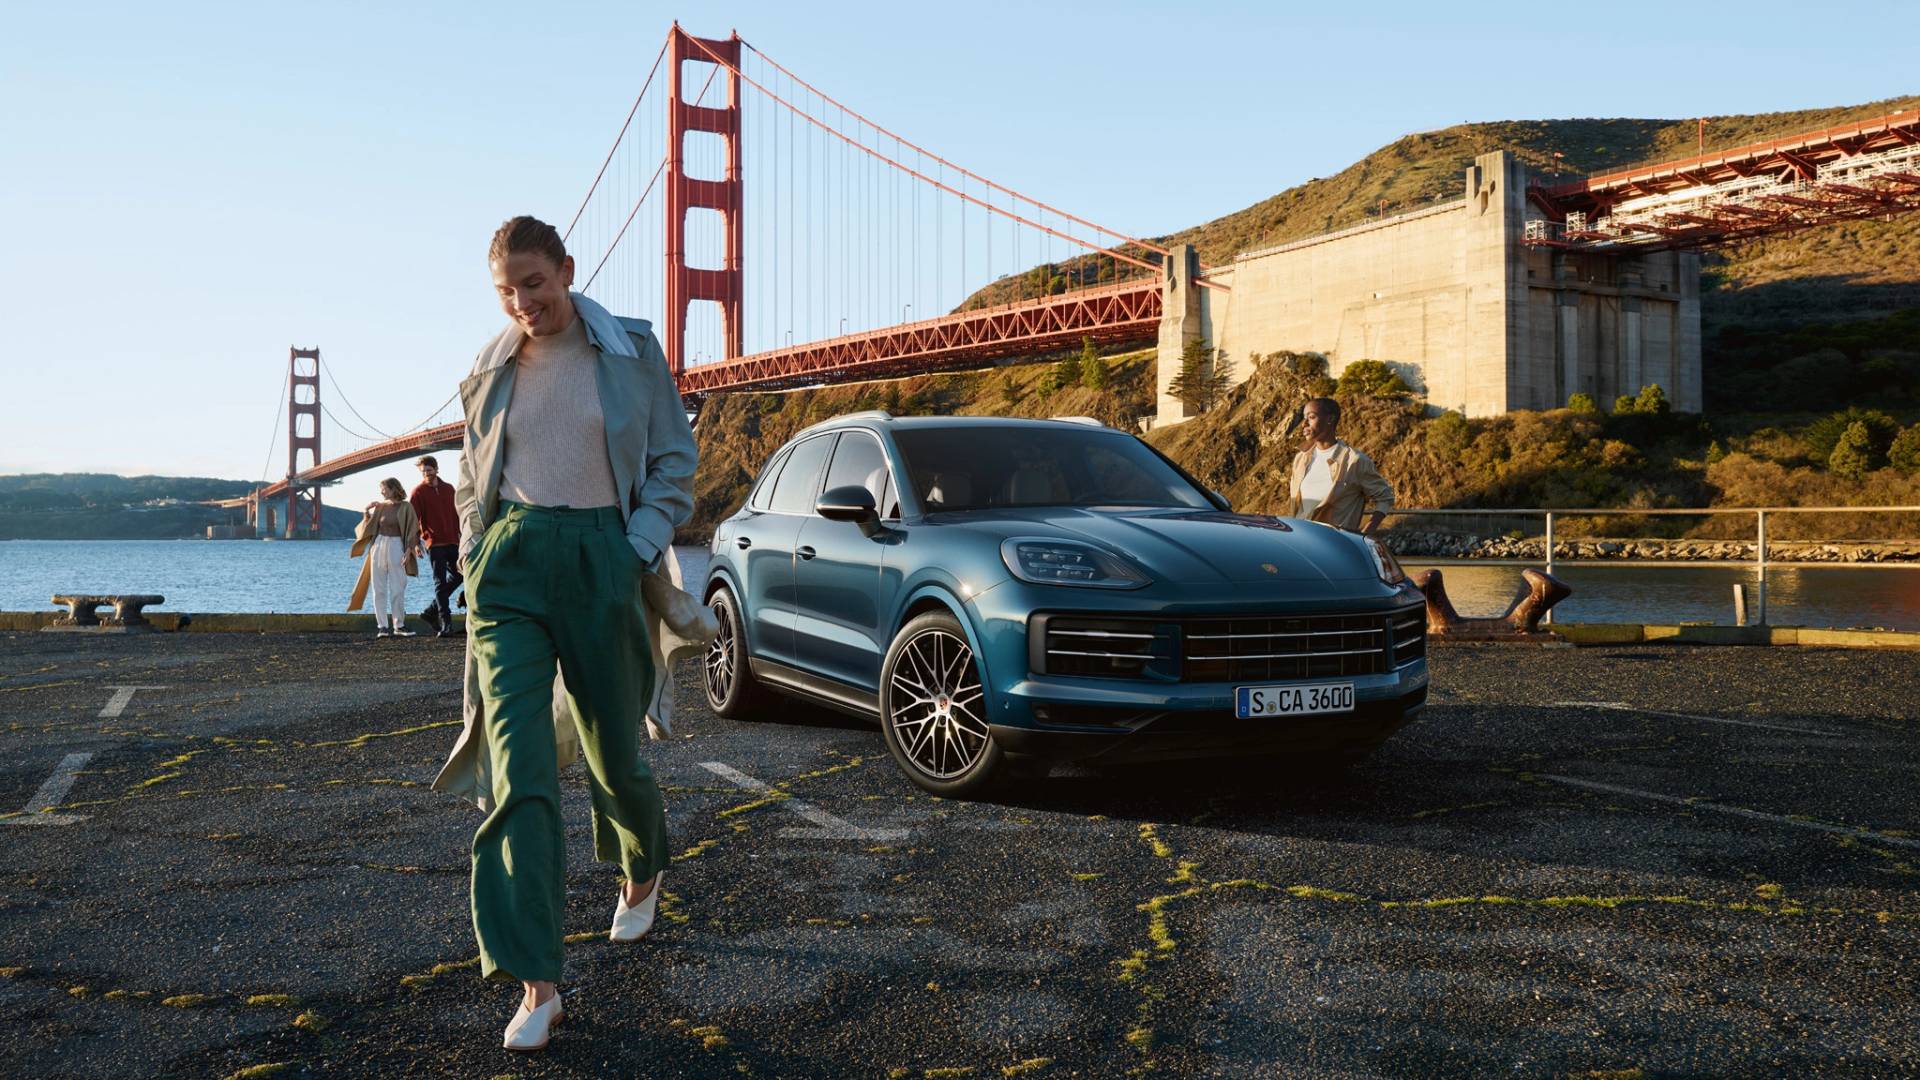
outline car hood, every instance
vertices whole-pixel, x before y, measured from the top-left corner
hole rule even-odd
[[[1092,541],[1130,558],[1156,581],[1185,584],[1213,584],[1247,582],[1379,580],[1373,560],[1353,535],[1318,523],[1261,515],[1160,508],[1131,510],[1066,507],[1036,507],[1023,509],[987,510],[933,515],[929,520],[990,534],[1000,539],[1029,536]]]

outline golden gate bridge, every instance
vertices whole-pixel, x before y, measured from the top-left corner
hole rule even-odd
[[[693,36],[674,23],[564,234],[578,268],[577,288],[617,313],[652,316],[671,371],[690,409],[709,395],[981,367],[1012,357],[1043,355],[1092,342],[1108,349],[1151,344],[1159,332],[1171,253],[1166,246],[1101,225],[987,178],[883,126],[733,34],[723,40]],[[1920,208],[1920,112],[1910,111],[1697,157],[1527,191],[1538,218],[1527,222],[1523,243],[1575,249],[1702,248],[1819,224]],[[284,478],[221,505],[247,507],[249,524],[271,534],[276,503],[286,500],[286,536],[318,535],[322,487],[359,471],[461,443],[462,422],[445,422],[451,399],[416,426],[393,435],[376,429],[350,405],[316,349],[290,349],[286,402],[288,467]],[[321,416],[367,445],[350,453],[322,458]],[[359,426],[342,422],[320,398],[323,374]],[[1197,286],[1224,290],[1201,266]]]

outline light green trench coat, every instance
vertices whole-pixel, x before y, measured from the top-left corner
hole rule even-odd
[[[616,318],[592,300],[574,292],[572,299],[599,357],[596,374],[612,474],[623,497],[627,537],[646,566],[661,561],[642,595],[635,596],[647,625],[651,653],[632,660],[654,666],[653,700],[643,704],[650,733],[656,740],[671,732],[672,662],[701,647],[698,641],[675,634],[646,596],[666,583],[683,588],[679,567],[669,551],[674,530],[691,516],[696,447],[683,405],[660,348],[645,320]],[[511,325],[481,352],[469,377],[459,387],[467,421],[455,498],[462,525],[462,562],[473,552],[497,516],[506,420],[516,369],[513,357],[524,335]],[[492,809],[492,786],[477,661],[469,638],[465,658],[463,730],[432,788],[473,800],[484,811]],[[565,768],[579,757],[579,737],[557,669],[552,706],[559,767]]]

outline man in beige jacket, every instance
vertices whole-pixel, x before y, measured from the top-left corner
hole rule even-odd
[[[1287,516],[1302,517],[1366,535],[1377,529],[1393,506],[1393,488],[1380,475],[1369,457],[1336,437],[1341,408],[1335,400],[1323,397],[1310,400],[1304,407],[1303,415],[1308,443],[1293,459]],[[1365,524],[1361,525],[1362,510],[1372,511]]]

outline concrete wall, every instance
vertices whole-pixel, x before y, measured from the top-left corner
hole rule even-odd
[[[1698,256],[1670,252],[1635,256],[1562,253],[1522,244],[1527,208],[1525,168],[1503,151],[1481,156],[1466,172],[1461,200],[1242,256],[1210,276],[1232,292],[1169,285],[1159,350],[1161,399],[1156,423],[1178,423],[1185,410],[1163,392],[1177,367],[1179,349],[1196,331],[1220,351],[1238,381],[1250,374],[1249,356],[1285,350],[1324,352],[1335,375],[1356,359],[1376,359],[1392,364],[1434,406],[1477,416],[1558,407],[1576,390],[1591,393],[1604,404],[1647,383],[1660,383],[1680,410],[1700,409]]]

